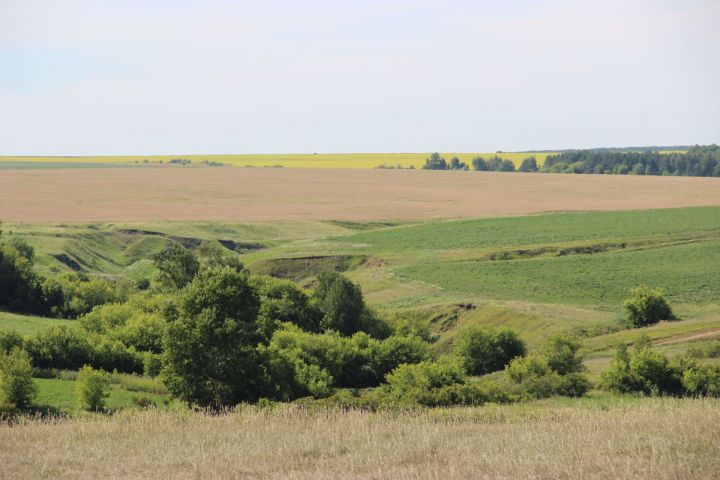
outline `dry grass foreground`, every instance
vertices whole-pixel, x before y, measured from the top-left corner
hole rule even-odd
[[[147,221],[162,220],[251,221],[280,220],[385,220],[466,217],[568,210],[613,210],[720,205],[720,178],[661,177],[426,171],[265,169],[249,168],[158,168],[0,170],[0,219],[7,221],[36,222]]]
[[[717,401],[654,399],[616,405],[605,410],[596,407],[494,407],[419,412],[415,414],[326,411],[305,411],[291,405],[267,411],[249,407],[233,414],[212,417],[188,412],[125,412],[112,417],[49,422],[26,420],[13,427],[0,426],[0,477],[4,479],[98,479],[217,479],[240,478],[305,479],[507,479],[685,479],[718,478],[720,471],[720,406]]]

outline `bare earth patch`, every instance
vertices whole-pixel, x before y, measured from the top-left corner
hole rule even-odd
[[[343,219],[355,221],[468,217],[570,210],[617,210],[720,205],[720,178],[661,177],[425,171],[234,168],[163,168],[8,170],[0,171],[0,220],[21,222],[59,222],[186,220],[226,221],[301,220]]]

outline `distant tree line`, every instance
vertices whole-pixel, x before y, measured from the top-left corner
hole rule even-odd
[[[720,147],[716,145],[690,147],[686,152],[663,152],[656,150],[639,151],[637,147],[624,151],[612,149],[601,149],[566,151],[548,156],[541,168],[536,158],[532,156],[525,158],[517,169],[513,161],[495,155],[486,159],[479,156],[472,159],[470,165],[454,157],[448,161],[437,153],[433,153],[425,162],[422,169],[429,170],[469,170],[471,166],[474,171],[566,173],[584,174],[659,175],[713,177],[720,177]]]
[[[553,173],[614,174],[694,176],[707,177],[720,177],[720,148],[716,145],[691,147],[686,153],[662,153],[658,151],[626,152],[583,150],[565,152],[547,157],[541,171]]]

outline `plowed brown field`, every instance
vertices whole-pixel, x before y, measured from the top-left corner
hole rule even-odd
[[[252,221],[298,219],[386,220],[467,217],[569,210],[615,210],[720,205],[720,178],[622,176],[387,170],[325,170],[262,168],[159,168],[11,170],[0,171],[0,220],[26,222],[148,221],[167,220]]]

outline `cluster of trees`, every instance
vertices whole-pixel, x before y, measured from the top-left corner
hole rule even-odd
[[[720,147],[716,145],[691,147],[686,153],[662,153],[658,151],[626,152],[590,150],[570,151],[548,156],[542,168],[542,172],[561,173],[606,174],[663,175],[716,177],[720,176]]]
[[[428,170],[469,170],[468,166],[465,162],[461,162],[457,157],[454,157],[448,162],[436,152],[426,159],[425,163],[422,168]]]
[[[473,170],[480,171],[514,172],[516,169],[515,165],[511,160],[503,159],[498,156],[493,156],[487,159],[478,156],[472,159],[471,164]],[[460,161],[457,157],[453,157],[448,161],[437,153],[433,153],[426,161],[422,169],[431,170],[470,170],[469,165],[465,162]],[[535,157],[529,157],[524,159],[517,171],[524,172],[534,172],[538,171],[538,165]]]

